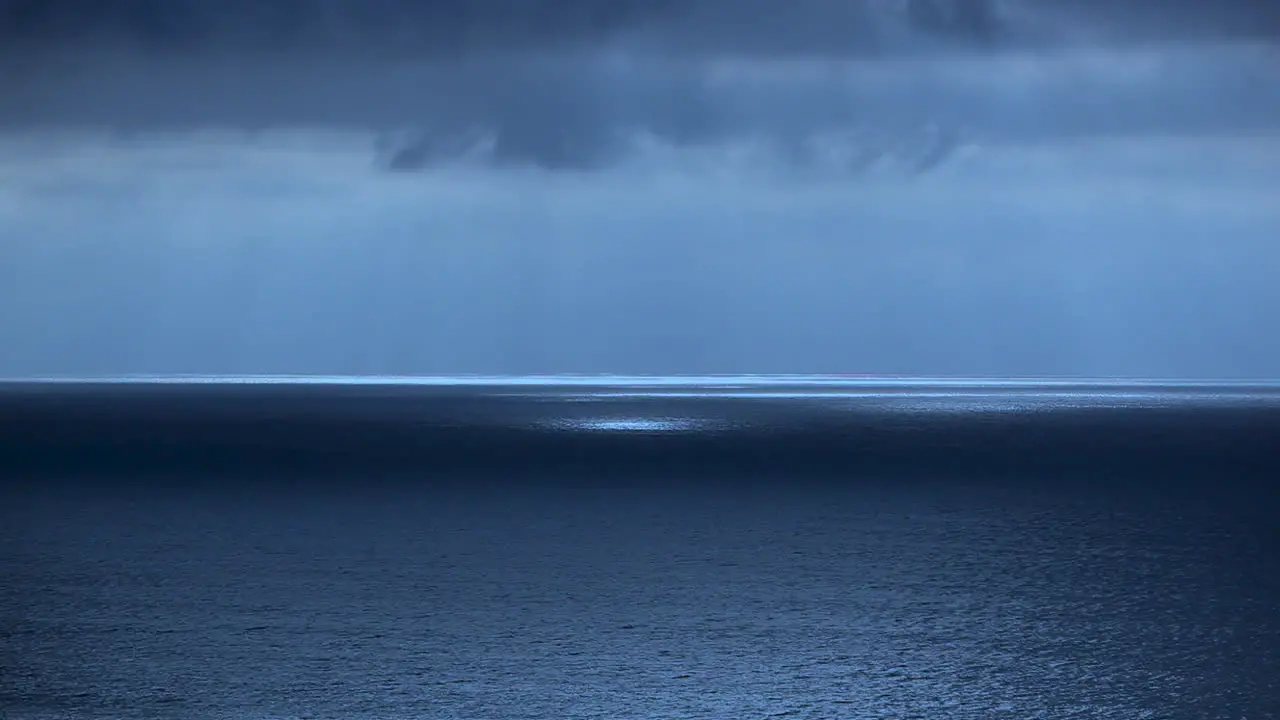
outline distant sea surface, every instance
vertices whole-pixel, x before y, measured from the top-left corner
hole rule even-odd
[[[783,473],[749,482],[668,475],[624,483],[525,481],[371,482],[357,473],[312,484],[304,477],[233,477],[187,484],[178,475],[163,483],[7,479],[0,514],[0,714],[5,720],[379,718],[391,719],[746,718],[1185,718],[1263,720],[1280,715],[1280,506],[1274,492],[1224,476],[1172,483],[1157,475],[1089,483],[1034,475],[993,481],[971,470],[910,478],[858,476],[816,481]]]

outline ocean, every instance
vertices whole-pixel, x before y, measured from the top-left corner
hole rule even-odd
[[[1205,409],[1219,400],[1189,400],[1185,390],[1091,392],[1094,405],[1173,406],[1186,422],[1140,413],[1126,420],[1145,445],[1125,445],[1095,414],[1093,436],[1079,422],[1068,441],[1089,459],[1065,475],[1049,460],[991,470],[989,459],[947,453],[941,414],[921,411],[919,387],[879,413],[911,415],[917,454],[936,457],[901,474],[850,460],[847,439],[807,447],[831,466],[819,473],[816,459],[711,472],[686,447],[671,465],[634,463],[635,473],[602,461],[523,467],[529,451],[502,435],[512,454],[476,474],[428,461],[439,449],[362,473],[350,456],[335,456],[333,472],[244,462],[202,474],[201,441],[189,426],[153,443],[185,448],[184,462],[96,474],[52,461],[13,463],[16,444],[57,437],[71,455],[93,445],[42,418],[40,408],[58,407],[63,429],[112,421],[119,454],[147,454],[128,428],[157,420],[126,392],[116,397],[107,416],[48,391],[34,402],[10,386],[3,394],[5,502],[0,503],[1,716],[7,720],[127,718],[443,718],[473,720],[528,718],[1271,718],[1280,710],[1280,584],[1274,450],[1233,464],[1276,434],[1275,413],[1251,401],[1251,426]],[[952,390],[946,404],[988,435],[967,441],[1006,452],[998,438],[1051,445],[1043,418],[1066,412],[1065,392],[1041,387],[1013,402],[1010,388],[982,397],[1004,410],[974,415],[974,390]],[[619,417],[616,387],[517,393],[506,386],[488,400],[556,416],[594,395],[596,412]],[[642,424],[587,423],[578,418],[571,433],[585,457],[604,427],[652,445],[673,439]],[[782,435],[786,418],[819,414],[812,389],[774,409],[703,410],[737,415],[747,427],[755,411]],[[322,414],[334,399],[267,403],[257,394],[259,415],[283,426]],[[667,422],[709,402],[650,387],[631,391],[661,403]],[[183,385],[182,413],[232,412]],[[472,386],[451,417],[493,418]],[[457,451],[476,460],[502,451],[481,443]],[[1160,452],[1181,459],[1186,472],[1153,461]],[[1126,449],[1153,462],[1114,461]],[[19,413],[29,421],[24,437],[14,427]],[[749,441],[782,453],[765,435]],[[635,461],[623,442],[607,449]]]

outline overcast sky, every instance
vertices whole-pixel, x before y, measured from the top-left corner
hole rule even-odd
[[[1214,126],[1220,131],[1256,129],[1274,119],[1280,49],[1269,37],[1279,5],[1255,2],[1002,0],[288,0],[0,0],[0,117],[0,127],[95,126],[137,131],[160,129],[307,126],[407,127],[433,124],[498,126],[522,143],[602,142],[621,125],[674,135],[719,134],[765,123],[818,126],[850,121],[942,122],[1032,132],[1106,132]],[[751,73],[717,77],[717,63],[751,67]],[[947,59],[908,73],[896,67],[923,59]],[[1031,94],[1021,97],[1011,92],[1020,84]],[[992,85],[1010,90],[993,96]]]
[[[926,176],[908,177],[889,169],[855,179],[790,172],[740,149],[639,157],[613,170],[585,173],[460,168],[391,176],[371,168],[363,136],[286,133],[256,137],[178,135],[121,140],[58,138],[7,142],[0,182],[0,375],[175,373],[398,374],[521,373],[881,373],[940,375],[1057,375],[1222,378],[1276,377],[1280,366],[1274,318],[1280,315],[1275,237],[1280,226],[1280,138],[1095,139],[976,148]]]
[[[885,8],[825,2],[749,2],[625,6],[585,21],[587,2],[535,20],[491,4],[471,6],[472,37],[498,37],[504,23],[524,33],[517,53],[459,49],[397,57],[280,47],[274,54],[215,53],[194,39],[166,47],[139,41],[160,4],[122,21],[121,4],[88,3],[78,30],[57,29],[50,13],[71,3],[42,5],[6,48],[0,110],[0,375],[156,373],[631,373],[874,372],[916,374],[1280,377],[1280,346],[1267,328],[1280,313],[1275,237],[1280,237],[1280,56],[1268,41],[1217,38],[1262,4],[1218,4],[1135,19],[1154,6],[1103,4],[1054,15],[1063,6],[999,4],[1002,27],[1051,29],[1072,41],[1021,49],[925,28],[878,35],[894,53],[838,53],[802,32],[816,32],[840,11],[888,18]],[[419,173],[386,172],[387,131],[436,124],[488,136]],[[230,5],[181,5],[161,36],[172,39],[197,8],[227,26],[242,21]],[[359,7],[419,22],[444,6],[424,3],[403,17],[372,1]],[[87,32],[112,25],[134,45],[89,42]],[[556,165],[570,142],[589,167]],[[790,36],[804,57],[765,45]],[[397,23],[367,20],[365,33],[389,32]],[[698,47],[697,57],[661,49]],[[1171,42],[1178,28],[1197,42]]]
[[[445,54],[514,47],[544,47],[575,43],[596,43],[640,36],[688,49],[761,53],[887,52],[902,44],[902,28],[971,44],[1043,42],[1079,35],[1134,39],[1236,35],[1275,35],[1280,29],[1280,13],[1273,4],[1254,0],[1125,0],[786,0],[392,0],[0,0],[0,42],[32,45],[107,43],[154,51],[200,51],[222,48],[269,48],[280,53],[305,48],[381,49],[386,51]]]

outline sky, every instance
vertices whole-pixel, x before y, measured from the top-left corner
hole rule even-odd
[[[1127,3],[992,3],[992,31],[964,32],[885,2],[692,2],[546,5],[409,3],[272,3],[284,40],[253,46],[267,22],[249,22],[235,4],[51,3],[40,5],[0,2],[0,56],[0,376],[163,374],[883,373],[935,375],[1274,378],[1280,375],[1280,341],[1266,329],[1280,310],[1272,276],[1280,265],[1280,59],[1263,4]],[[410,43],[387,40],[397,25],[434,28]]]
[[[1280,31],[1280,12],[1273,4],[1251,0],[1125,0],[911,0],[687,0],[0,0],[0,38],[5,45],[41,48],[90,44],[159,52],[220,50],[261,51],[387,52],[439,56],[480,51],[540,49],[636,39],[683,51],[770,54],[892,53],[901,51],[913,32],[918,42],[947,41],[957,44],[1007,46],[1080,41],[1236,37],[1275,37]]]

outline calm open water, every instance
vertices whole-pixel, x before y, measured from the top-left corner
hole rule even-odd
[[[28,493],[7,508],[0,557],[8,579],[0,593],[5,639],[0,705],[7,720],[58,718],[872,718],[1269,718],[1277,711],[1280,643],[1275,508],[1244,498],[1188,494],[1145,497],[1055,485],[1010,487],[898,483],[793,488],[781,483],[769,489],[698,485],[602,489],[504,488],[297,492],[237,489],[132,495],[124,491]]]
[[[465,385],[251,384],[0,385],[0,716],[3,720],[378,718],[388,719],[757,718],[1143,718],[1267,720],[1280,712],[1280,390],[1264,388],[854,382],[757,386],[730,384]]]

